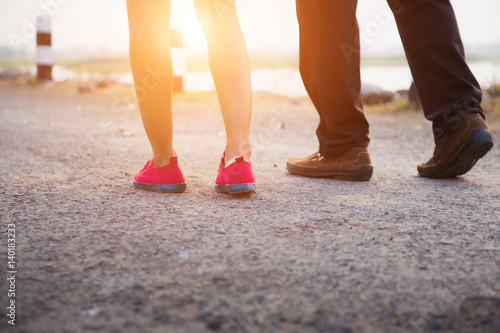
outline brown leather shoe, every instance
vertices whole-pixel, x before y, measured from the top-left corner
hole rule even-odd
[[[371,177],[373,173],[373,168],[368,151],[366,147],[354,147],[338,158],[329,158],[322,156],[317,152],[305,158],[300,158],[292,159],[287,162],[287,170],[293,174],[309,177],[323,177],[354,181],[368,181]]]
[[[426,163],[419,164],[417,168],[420,176],[432,178],[447,178],[462,175],[468,172],[476,163],[481,158],[493,147],[492,137],[484,120],[478,113],[467,115],[455,132],[442,143],[436,145],[433,157]]]

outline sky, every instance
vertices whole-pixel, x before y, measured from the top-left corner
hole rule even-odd
[[[53,46],[56,55],[126,55],[128,47],[128,30],[125,0],[0,0],[0,46],[5,46],[15,49],[34,51],[35,45],[33,26],[35,14],[48,11],[52,16]],[[236,0],[239,18],[251,55],[272,56],[298,56],[298,27],[295,14],[295,2],[291,0]],[[474,51],[488,45],[500,44],[500,0],[452,0],[456,13],[466,50]],[[362,53],[369,56],[402,55],[403,53],[395,23],[385,0],[359,0],[358,15],[361,30],[364,34]],[[172,24],[183,28],[185,47],[189,55],[199,55],[207,52],[203,36],[193,11],[192,0],[173,0]],[[380,17],[390,19],[381,21]]]

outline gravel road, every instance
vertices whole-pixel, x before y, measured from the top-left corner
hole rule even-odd
[[[71,83],[48,86],[23,86],[0,80],[0,160],[1,173],[0,194],[2,275],[7,271],[7,224],[16,224],[16,328],[8,324],[5,314],[0,323],[1,332],[451,332],[500,332],[500,151],[498,144],[468,175],[456,179],[434,180],[417,177],[416,165],[432,156],[433,143],[429,124],[418,111],[369,115],[372,141],[370,151],[375,168],[373,180],[361,183],[296,177],[285,172],[286,159],[308,155],[318,148],[314,131],[318,117],[309,101],[256,93],[252,126],[253,162],[258,189],[255,194],[237,197],[216,193],[213,186],[225,139],[216,99],[212,93],[175,95],[175,146],[189,187],[185,194],[163,194],[134,189],[130,180],[150,156],[150,149],[130,87],[116,86],[81,94]],[[1,278],[0,304],[4,314],[9,303],[7,279]],[[489,121],[496,143],[500,142],[500,120]]]

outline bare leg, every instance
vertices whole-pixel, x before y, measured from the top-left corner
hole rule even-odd
[[[129,24],[130,46],[130,60],[142,121],[153,151],[153,159],[156,169],[169,164],[169,158],[175,155],[173,144],[172,94],[173,73],[169,42],[170,8],[170,0],[150,0],[146,1],[136,0],[127,0],[127,7]]]
[[[249,136],[252,106],[252,98],[249,61],[245,42],[238,21],[234,0],[194,0],[196,12],[206,38],[208,47],[210,67],[215,83],[226,131],[226,154],[225,163],[235,156],[243,156],[249,160],[251,155],[251,146]]]

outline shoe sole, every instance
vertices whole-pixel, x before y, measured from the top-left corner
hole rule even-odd
[[[493,146],[493,142],[491,134],[487,129],[479,129],[474,131],[469,141],[465,144],[463,146],[452,159],[443,169],[431,174],[419,173],[420,176],[430,178],[450,178],[462,175],[471,170],[480,158],[484,157]]]
[[[313,178],[332,178],[341,180],[354,181],[366,181],[370,180],[373,174],[373,166],[364,166],[359,168],[357,172],[353,173],[331,172],[323,173],[319,174],[319,173],[312,174],[294,170],[287,167],[288,171],[293,174]]]
[[[133,184],[135,187],[147,190],[152,191],[167,193],[181,193],[185,191],[187,187],[187,183],[169,184],[154,184],[142,183],[134,181],[133,180]]]
[[[222,185],[216,184],[215,187],[216,192],[222,193],[235,194],[242,194],[255,192],[256,188],[256,187],[255,183],[241,183],[243,184],[238,184]]]

